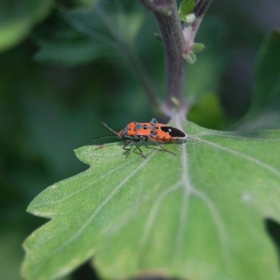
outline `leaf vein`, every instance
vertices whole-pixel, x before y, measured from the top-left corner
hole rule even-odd
[[[144,232],[142,238],[140,242],[140,246],[144,246],[152,229],[153,223],[158,212],[160,205],[166,197],[179,188],[181,181],[179,181],[170,187],[162,191],[160,195],[159,195],[150,211],[150,213],[147,218],[145,227]]]
[[[275,175],[279,178],[280,178],[280,172],[272,166],[268,164],[263,162],[260,160],[243,153],[223,146],[218,144],[216,144],[210,141],[204,140],[197,138],[192,138],[200,142],[202,142],[214,147],[218,149],[229,153],[247,160],[253,163],[262,167]]]
[[[37,271],[40,271],[47,263],[52,257],[52,256],[56,254],[62,250],[76,239],[80,235],[84,232],[89,225],[99,212],[111,199],[133,176],[137,174],[138,171],[142,168],[149,162],[156,152],[157,151],[153,151],[150,156],[144,161],[132,172],[121,182],[118,185],[107,197],[98,207],[93,213],[87,220],[82,227],[80,227],[78,231],[68,240],[55,250],[47,257],[45,262],[40,266],[37,269]],[[89,251],[93,249],[89,247]]]
[[[135,159],[126,162],[120,165],[116,168],[111,170],[94,181],[87,184],[83,187],[69,194],[58,200],[49,202],[44,202],[42,203],[40,202],[39,206],[51,205],[55,205],[60,203],[83,191],[97,183],[101,180],[112,174],[125,166],[129,164],[131,164],[131,162],[136,160],[138,158],[133,158]],[[87,171],[92,171],[93,170],[88,169]],[[90,173],[90,177],[92,176],[91,172]],[[79,179],[79,177],[76,178]]]

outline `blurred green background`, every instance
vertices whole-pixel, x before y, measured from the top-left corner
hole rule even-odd
[[[39,193],[51,184],[75,174],[87,168],[74,157],[73,149],[92,144],[94,137],[111,134],[100,123],[101,119],[117,131],[131,121],[148,121],[153,117],[160,117],[150,105],[129,58],[140,59],[147,74],[157,90],[164,96],[165,85],[164,76],[164,63],[162,45],[153,34],[158,32],[153,16],[136,1],[126,0],[102,0],[97,3],[96,10],[90,6],[98,1],[88,0],[57,1],[47,0],[38,1],[2,0],[0,6],[0,150],[0,271],[1,279],[10,280],[20,279],[20,267],[24,254],[21,244],[28,234],[46,221],[27,214],[26,209],[30,201]],[[228,129],[245,114],[250,105],[253,83],[253,69],[258,49],[270,29],[280,29],[279,0],[263,1],[259,0],[237,1],[224,0],[214,2],[203,22],[196,41],[204,43],[207,47],[198,57],[196,64],[187,66],[186,95],[192,107],[189,118],[202,126],[218,129]],[[85,266],[68,279],[92,279],[96,278]]]

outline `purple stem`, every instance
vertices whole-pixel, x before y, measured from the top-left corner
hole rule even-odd
[[[182,31],[182,27],[179,18],[176,3],[174,0],[174,8],[172,13],[170,16],[166,16],[158,12],[154,11],[154,15],[161,33],[162,38],[165,52],[166,70],[166,74],[167,88],[166,97],[162,109],[165,115],[172,116],[175,111],[185,115],[187,111],[188,106],[186,101],[184,97],[185,87],[185,61],[182,56],[184,49],[185,43]]]

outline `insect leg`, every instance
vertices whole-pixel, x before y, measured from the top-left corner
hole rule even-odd
[[[126,141],[122,148],[122,149],[127,151],[127,157],[129,155],[131,148],[126,148],[129,146],[133,144],[133,140],[130,140]]]
[[[135,143],[134,141],[133,144],[140,152],[143,157],[146,158],[146,157],[142,151]]]
[[[176,154],[168,150],[162,145],[157,141],[151,138],[149,138],[150,141],[156,143],[161,149],[174,155],[176,155]]]
[[[152,124],[157,124],[158,122],[155,118],[151,118],[153,119],[149,122]]]
[[[128,151],[127,156],[128,156],[131,150],[131,148],[129,149],[130,148],[126,148],[131,145],[134,145],[140,152],[143,157],[146,158],[146,157],[140,148],[136,145],[134,140],[132,139],[128,141],[127,141],[122,148],[127,151]]]

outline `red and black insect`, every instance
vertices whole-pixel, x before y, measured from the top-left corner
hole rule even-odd
[[[136,144],[137,142],[144,141],[150,141],[155,143],[160,146],[164,150],[173,154],[173,153],[169,151],[160,144],[170,142],[177,142],[186,139],[187,135],[182,131],[176,128],[170,126],[166,124],[162,124],[158,123],[154,117],[149,123],[143,123],[133,122],[129,123],[126,127],[119,132],[118,133],[111,128],[106,124],[102,122],[102,124],[115,134],[116,134],[117,138],[124,140],[125,142],[122,148],[129,153],[131,149],[128,147],[134,145],[138,149],[143,157],[146,157],[140,148]]]

